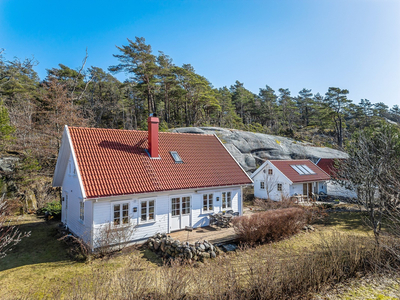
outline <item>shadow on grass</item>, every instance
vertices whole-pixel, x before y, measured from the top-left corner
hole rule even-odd
[[[327,217],[317,223],[316,224],[328,227],[336,227],[339,229],[362,232],[365,233],[371,230],[366,224],[364,220],[366,216],[366,212],[330,212]]]
[[[66,261],[71,261],[71,260],[68,254],[66,245],[61,241],[57,241],[57,229],[59,222],[55,221],[46,222],[42,219],[40,219],[35,216],[31,216],[32,222],[19,225],[19,232],[26,232],[31,231],[31,237],[23,238],[21,242],[14,246],[11,251],[7,253],[7,256],[0,260],[0,271],[2,271],[27,265],[30,265],[44,263]]]
[[[142,258],[143,258],[152,263],[158,266],[163,266],[164,264],[163,259],[158,255],[152,251],[148,249],[144,248],[143,247],[140,251],[141,255],[142,253]]]

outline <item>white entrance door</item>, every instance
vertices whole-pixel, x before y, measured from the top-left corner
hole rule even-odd
[[[171,231],[183,229],[187,226],[191,226],[191,197],[174,197],[172,198],[171,199],[171,216],[170,229]]]

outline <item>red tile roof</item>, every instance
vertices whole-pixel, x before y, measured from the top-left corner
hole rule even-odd
[[[297,182],[323,181],[330,179],[330,176],[326,173],[319,167],[309,160],[270,160],[271,163],[276,167],[290,180],[294,183]],[[291,165],[305,165],[309,167],[316,174],[310,174],[300,175],[296,170],[291,167]]]
[[[322,158],[317,162],[317,166],[319,167],[332,177],[334,177],[335,176],[337,172],[337,168],[335,167],[336,161],[340,161],[344,159],[334,159]]]
[[[85,128],[69,127],[69,131],[87,198],[107,196],[195,188],[248,184],[253,183],[215,136],[207,135],[159,132],[159,154],[162,159],[150,159],[146,151],[148,147],[148,131],[143,131]],[[169,151],[177,151],[184,163],[175,163]]]

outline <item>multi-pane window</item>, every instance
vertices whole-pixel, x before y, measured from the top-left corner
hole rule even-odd
[[[273,170],[272,169],[268,169],[268,175],[272,175],[273,174]]]
[[[172,216],[174,216],[185,215],[190,214],[190,209],[191,203],[190,205],[191,198],[189,197],[183,197],[181,198],[177,197],[171,199],[171,206]]]
[[[262,181],[260,183],[260,189],[265,189],[265,183],[266,182]]]
[[[282,184],[278,183],[277,185],[277,189],[278,191],[282,191]]]
[[[203,211],[212,211],[213,209],[213,194],[203,194]]]
[[[82,201],[80,201],[80,220],[83,221],[84,221],[84,202]]]
[[[171,199],[172,207],[172,216],[179,216],[180,214],[180,198],[173,198]]]
[[[223,209],[227,208],[231,208],[232,207],[231,192],[222,192],[222,207]]]
[[[190,197],[182,197],[182,215],[190,214]]]
[[[155,219],[155,200],[144,200],[142,201],[141,202],[141,219],[140,217],[141,222],[152,221],[156,220]]]
[[[129,207],[128,203],[124,203],[122,204],[114,204],[113,208],[114,212],[113,221],[114,225],[119,225],[128,224],[129,222]]]

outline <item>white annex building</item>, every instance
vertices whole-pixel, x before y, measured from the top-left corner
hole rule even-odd
[[[158,132],[159,119],[155,117],[148,117],[148,131],[65,127],[53,180],[53,187],[62,187],[62,221],[72,233],[80,237],[93,248],[98,247],[102,230],[107,227],[114,232],[131,232],[123,242],[143,240],[159,232],[164,233],[183,229],[187,226],[198,227],[209,225],[209,214],[231,210],[241,215],[243,210],[242,203],[242,186],[252,184],[251,179],[215,135],[205,135],[178,133]]]
[[[330,176],[315,164],[309,160],[266,160],[251,176],[254,182],[254,193],[255,197],[277,201],[279,201],[283,198],[290,198],[294,197],[301,201],[309,199],[320,192],[327,193],[327,187],[326,183],[330,178]]]

